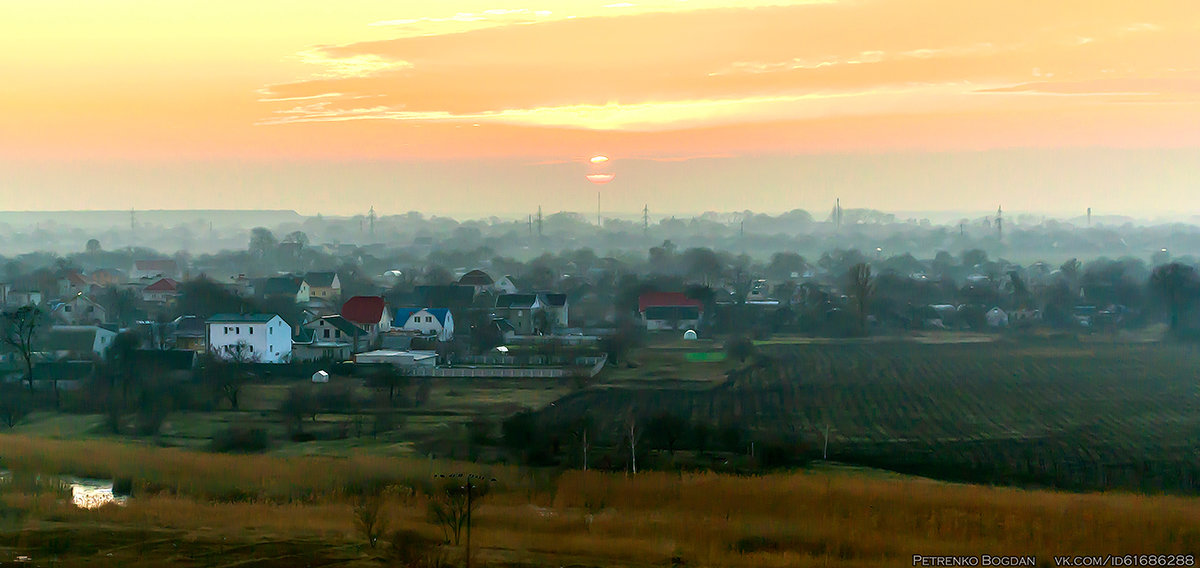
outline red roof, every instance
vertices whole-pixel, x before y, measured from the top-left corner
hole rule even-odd
[[[649,292],[640,295],[638,300],[639,306],[639,311],[644,311],[650,307],[696,307],[703,311],[703,303],[696,299],[687,297],[684,293],[678,292]]]
[[[341,314],[345,319],[358,324],[377,324],[382,321],[385,310],[384,298],[377,296],[355,296],[346,301],[342,306]]]
[[[163,278],[146,287],[144,291],[153,292],[175,292],[178,288],[178,282],[169,278]]]

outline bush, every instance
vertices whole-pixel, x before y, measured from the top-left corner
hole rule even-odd
[[[390,538],[389,558],[395,565],[408,568],[437,568],[446,564],[440,553],[435,540],[427,537],[415,531],[402,529],[393,532]]]
[[[262,428],[239,425],[233,425],[224,430],[217,433],[213,438],[210,446],[213,451],[235,453],[257,453],[265,451],[269,446],[269,436],[266,430]]]

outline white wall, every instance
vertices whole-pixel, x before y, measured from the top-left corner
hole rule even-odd
[[[245,343],[249,350],[246,354],[255,361],[265,363],[284,363],[290,360],[292,343],[290,326],[277,316],[265,323],[257,322],[208,322],[208,333],[210,350],[219,356],[228,358],[230,350],[240,343]]]

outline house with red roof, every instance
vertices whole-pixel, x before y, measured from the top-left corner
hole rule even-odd
[[[178,296],[179,281],[169,278],[161,278],[142,289],[142,298],[144,302],[164,304],[174,301]]]
[[[638,297],[638,311],[641,319],[648,331],[692,329],[698,327],[704,311],[703,303],[680,292],[647,292]]]
[[[373,344],[380,334],[390,331],[392,320],[384,298],[380,296],[354,296],[347,300],[342,306],[340,314],[346,320],[362,329],[367,335],[369,343]]]

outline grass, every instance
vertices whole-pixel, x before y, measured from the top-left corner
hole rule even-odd
[[[1076,494],[981,487],[829,471],[746,477],[706,474],[651,473],[634,476],[574,471],[555,476],[527,470],[496,468],[487,471],[501,480],[477,513],[472,537],[476,558],[488,566],[670,566],[673,556],[694,567],[871,566],[909,565],[912,554],[1035,554],[1047,560],[1050,554],[1194,553],[1200,538],[1200,499],[1120,494]],[[0,527],[0,563],[21,554],[43,561],[53,554],[61,566],[245,565],[290,566],[302,559],[309,565],[376,566],[380,551],[367,548],[353,527],[352,498],[340,487],[379,475],[403,484],[426,478],[435,470],[470,470],[471,465],[363,456],[341,459],[264,456],[234,457],[106,442],[69,442],[0,435],[0,451],[9,467],[56,473],[92,465],[90,474],[117,473],[154,481],[161,491],[142,484],[127,506],[86,511],[12,494],[0,499],[11,506],[28,506],[31,512],[19,525]],[[402,491],[391,495],[386,508],[391,526],[440,539],[440,531],[425,520],[424,494]],[[232,501],[218,496],[229,487],[239,487],[254,498]],[[463,550],[446,547],[449,558],[460,559]]]

